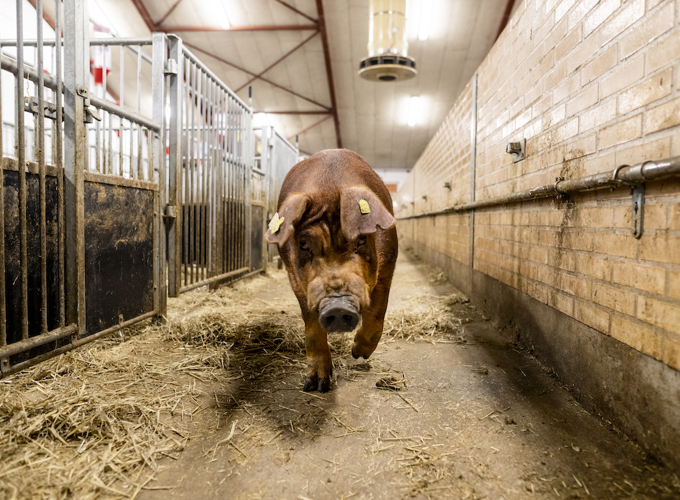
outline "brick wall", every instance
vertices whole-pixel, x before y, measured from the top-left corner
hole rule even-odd
[[[570,179],[612,170],[617,166],[680,155],[680,0],[525,0],[478,70],[475,199],[482,200],[554,182],[556,177]],[[474,217],[474,269],[512,287],[680,371],[680,181],[646,183],[644,233],[639,241],[631,235],[631,197],[627,188],[578,194],[565,201],[550,199],[477,210]],[[470,139],[472,88],[469,84],[412,170],[397,196],[397,218],[470,201]],[[401,221],[398,226],[403,242],[442,265],[449,259],[470,265],[469,213]],[[527,158],[515,164],[505,150],[508,142],[527,138]],[[451,191],[443,186],[450,181]]]

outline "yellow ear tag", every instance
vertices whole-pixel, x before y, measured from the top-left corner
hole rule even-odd
[[[367,215],[365,214],[370,214],[370,208],[368,202],[365,200],[361,199],[360,201],[359,199],[359,203],[361,214]]]
[[[283,223],[285,219],[285,217],[279,217],[278,213],[276,213],[273,217],[268,226],[272,234],[274,234],[278,232],[280,227]]]

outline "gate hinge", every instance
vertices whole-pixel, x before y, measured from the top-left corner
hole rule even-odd
[[[519,142],[511,142],[507,144],[506,149],[506,153],[513,155],[513,163],[516,163],[526,158],[526,139],[522,138]]]
[[[95,107],[91,106],[87,87],[81,85],[77,85],[76,90],[77,94],[83,98],[84,114],[84,123],[93,123],[93,120],[102,121],[102,119],[99,115]]]
[[[640,239],[643,233],[644,211],[644,204],[645,184],[638,184],[631,186],[632,204],[632,232],[635,238]]]
[[[165,74],[176,75],[178,74],[179,69],[177,60],[173,59],[168,59],[167,62],[166,67],[164,71]]]
[[[0,358],[0,375],[4,376],[6,374],[9,372],[10,368],[9,356],[5,357]]]
[[[163,215],[164,219],[168,219],[171,221],[177,218],[175,211],[177,206],[173,205],[166,205]]]

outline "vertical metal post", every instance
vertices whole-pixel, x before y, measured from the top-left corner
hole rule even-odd
[[[470,128],[470,163],[471,167],[470,194],[470,202],[475,201],[476,181],[476,153],[477,131],[477,109],[478,87],[478,74],[476,73],[473,78],[472,83],[471,123]],[[469,222],[469,262],[470,268],[474,269],[474,245],[475,211],[474,209],[470,211]]]
[[[124,81],[124,71],[125,49],[124,45],[121,45],[119,54],[120,62],[119,61],[120,73],[119,92],[120,106],[124,107],[124,92],[125,88]],[[124,137],[123,120],[120,116],[118,119],[119,127],[119,169],[118,176],[124,176]]]
[[[65,171],[64,206],[66,229],[65,243],[66,265],[66,314],[68,324],[77,323],[79,335],[85,334],[85,267],[84,230],[84,176],[85,156],[87,152],[86,127],[84,121],[84,100],[78,93],[87,87],[85,62],[87,58],[86,49],[88,45],[85,18],[85,0],[64,0],[64,50],[65,116],[64,167]]]
[[[169,44],[170,54],[170,61],[175,61],[177,72],[169,75],[168,91],[169,95],[170,116],[169,121],[168,144],[169,149],[167,193],[163,207],[169,206],[174,208],[175,219],[168,219],[168,294],[173,297],[179,296],[181,283],[181,259],[182,231],[183,224],[181,195],[182,151],[182,95],[184,70],[183,65],[184,60],[182,48],[182,39],[170,34],[167,39]]]
[[[0,347],[6,345],[7,341],[6,332],[6,298],[5,275],[5,252],[4,229],[4,176],[3,153],[4,151],[2,125],[2,81],[1,77],[2,71],[0,71]],[[0,360],[0,369],[2,369],[3,360]],[[0,53],[2,52],[2,48],[0,44]]]
[[[57,84],[55,103],[56,103],[56,138],[52,138],[56,143],[55,151],[56,157],[54,164],[57,168],[58,200],[59,276],[59,304],[60,318],[59,323],[60,327],[64,327],[66,323],[65,257],[65,222],[64,199],[63,141],[62,80],[62,2],[58,0],[55,4],[55,27],[56,49],[55,68]]]
[[[153,170],[157,169],[156,183],[158,183],[157,200],[154,226],[157,251],[154,257],[154,272],[156,307],[161,318],[165,318],[167,313],[165,230],[162,214],[164,208],[167,204],[167,196],[165,174],[165,135],[166,131],[165,120],[165,69],[167,58],[166,36],[162,33],[155,33],[151,36],[153,40],[152,67],[152,86],[153,120],[161,125],[159,135],[155,138],[155,133],[149,129],[151,139],[149,154],[149,180],[153,180]]]
[[[28,339],[28,277],[27,240],[27,196],[25,150],[24,137],[25,132],[24,119],[24,66],[23,43],[23,2],[18,0],[16,4],[17,20],[17,62],[15,116],[15,156],[17,163],[19,199],[20,255],[20,287],[21,329],[22,340]]]
[[[240,157],[243,164],[245,172],[245,204],[246,208],[245,213],[246,220],[245,225],[246,254],[245,256],[246,264],[253,268],[252,257],[252,239],[251,237],[252,227],[251,186],[250,185],[254,157],[253,152],[248,150],[252,144],[252,141],[246,139],[247,136],[252,136],[253,132],[252,127],[247,117],[248,113],[246,109],[240,108],[240,126],[241,130],[240,153]],[[244,147],[247,143],[248,148]]]
[[[39,106],[38,123],[35,132],[37,136],[37,142],[38,147],[36,157],[39,168],[40,214],[40,254],[41,284],[40,289],[41,333],[47,333],[48,329],[47,318],[47,251],[46,188],[45,143],[44,85],[43,58],[43,7],[42,0],[36,0],[37,26],[37,59],[38,85],[38,102]]]

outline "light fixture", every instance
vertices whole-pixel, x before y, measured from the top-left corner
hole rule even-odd
[[[420,109],[420,101],[419,96],[412,96],[410,99],[408,115],[408,127],[414,127],[417,123],[418,117]]]
[[[408,45],[406,27],[406,0],[370,0],[368,57],[361,60],[358,74],[363,78],[371,81],[386,82],[405,80],[413,77],[417,74],[415,60],[407,55]]]
[[[420,41],[424,41],[428,39],[429,35],[430,26],[432,22],[433,18],[432,14],[433,0],[421,0],[421,9],[419,23],[418,38]]]
[[[209,8],[211,18],[215,20],[219,26],[223,29],[228,29],[231,25],[227,15],[226,10],[223,4],[223,0],[209,0],[203,3]]]

